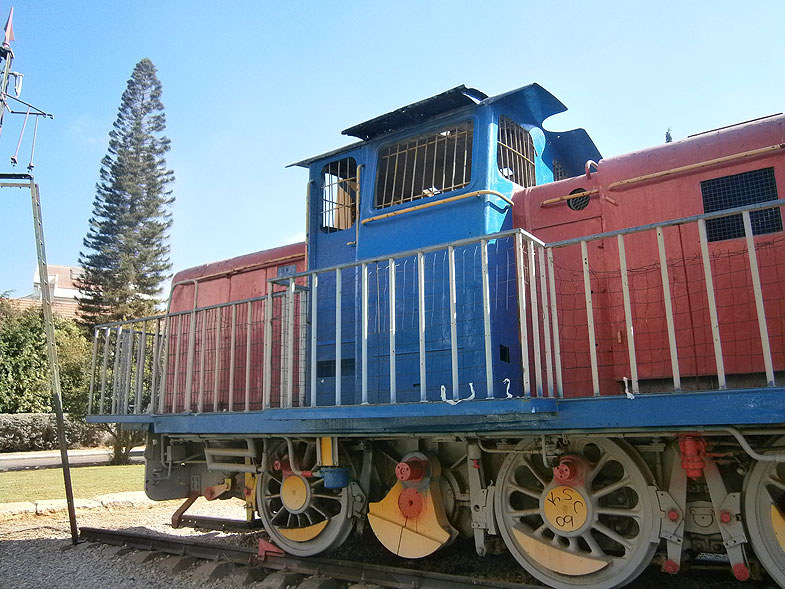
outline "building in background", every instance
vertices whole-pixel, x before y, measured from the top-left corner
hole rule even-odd
[[[76,319],[78,305],[77,298],[79,294],[76,282],[84,271],[78,267],[48,265],[49,283],[52,289],[53,312],[59,316]],[[40,306],[42,298],[41,281],[39,272],[36,267],[33,279],[33,292],[26,296],[10,300],[17,308],[24,309]]]

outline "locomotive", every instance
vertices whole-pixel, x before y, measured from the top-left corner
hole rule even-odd
[[[479,557],[503,544],[527,572],[549,586],[606,588],[626,585],[654,562],[673,575],[704,554],[721,554],[740,581],[762,569],[785,587],[785,243],[778,185],[785,185],[785,115],[765,117],[604,160],[585,130],[550,132],[543,122],[566,107],[537,83],[495,97],[461,86],[346,129],[358,142],[296,163],[308,171],[307,241],[185,270],[174,276],[165,314],[95,327],[89,419],[147,431],[145,491],[152,500],[240,497],[280,549],[306,557],[337,549],[356,528],[368,526],[386,549],[403,558],[424,558],[455,541],[472,542]]]

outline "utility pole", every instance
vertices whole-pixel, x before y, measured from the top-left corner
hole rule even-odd
[[[14,54],[9,43],[14,40],[13,23],[13,9],[12,7],[5,28],[5,35],[0,51],[0,60],[3,64],[0,82],[0,135],[6,111],[10,114],[26,114],[15,155],[11,157],[12,164],[16,164],[19,150],[29,116],[34,116],[36,122],[27,174],[0,174],[0,188],[30,188],[31,200],[39,276],[41,282],[42,306],[47,345],[47,355],[51,378],[52,398],[56,416],[65,490],[68,509],[72,544],[79,542],[65,433],[64,419],[52,308],[52,294],[49,283],[41,209],[39,187],[32,174],[38,117],[53,118],[51,115],[19,99],[21,88],[22,75],[11,70]],[[9,105],[10,100],[27,107],[26,112],[16,111]],[[11,77],[14,77],[14,97],[7,93]]]

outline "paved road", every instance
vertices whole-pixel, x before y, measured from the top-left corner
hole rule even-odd
[[[0,453],[0,472],[15,470],[50,468],[59,468],[61,465],[60,450],[50,451],[23,452],[17,453]],[[111,457],[111,449],[95,448],[94,449],[68,450],[69,464],[72,466],[80,466],[108,464]],[[136,463],[143,463],[143,447],[136,447],[131,452],[131,462]]]

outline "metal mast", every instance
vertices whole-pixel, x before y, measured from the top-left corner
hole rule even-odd
[[[35,137],[34,133],[28,170],[29,174],[0,174],[0,187],[30,188],[38,268],[41,285],[42,306],[47,346],[47,355],[51,378],[52,398],[56,416],[60,449],[72,541],[75,545],[78,540],[78,535],[65,432],[59,371],[57,361],[57,354],[52,306],[52,293],[50,288],[41,210],[39,187],[32,174]],[[5,29],[4,41],[0,50],[0,59],[3,63],[2,76],[0,80],[0,135],[6,111],[10,114],[25,114],[25,124],[22,129],[23,135],[29,116],[53,118],[51,114],[46,113],[19,99],[22,75],[11,70],[14,55],[9,42],[14,40],[13,25],[13,7],[11,9]],[[14,111],[9,104],[10,99],[27,107],[26,112]],[[15,78],[14,89],[15,96],[9,95],[8,89],[11,76]],[[10,160],[15,164],[19,146],[16,153]],[[20,134],[19,145],[23,141]]]

